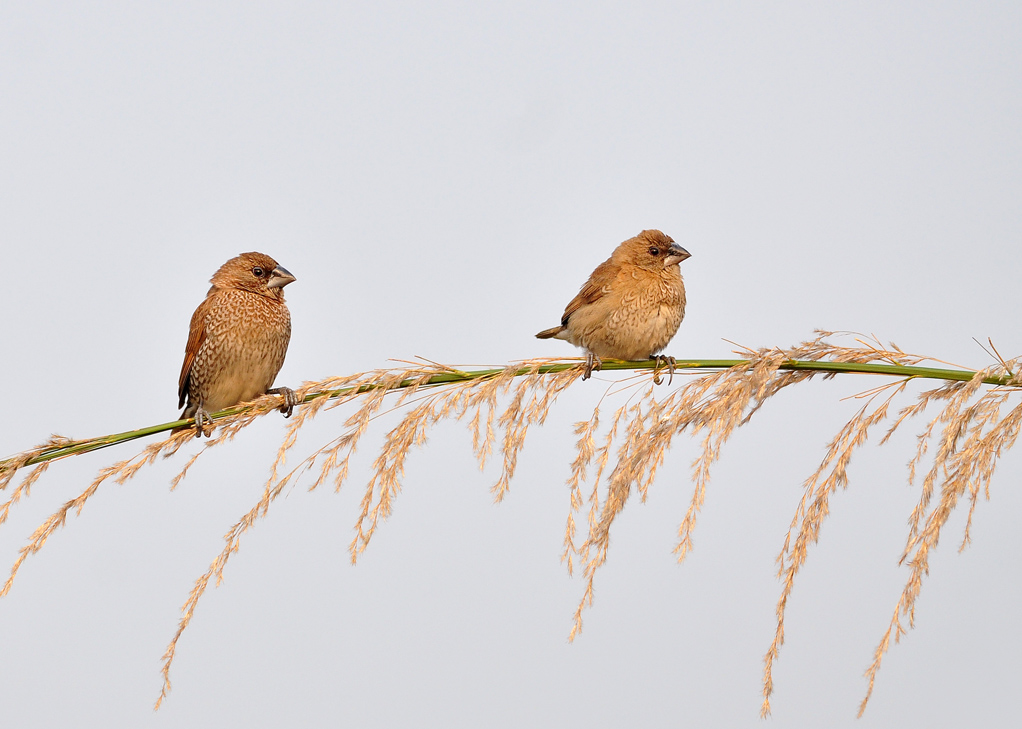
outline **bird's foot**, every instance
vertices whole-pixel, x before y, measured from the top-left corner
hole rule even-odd
[[[673,383],[673,375],[675,370],[676,362],[674,357],[662,355],[651,355],[650,358],[655,361],[653,376],[653,382],[658,385],[663,383],[660,374],[661,370],[666,367],[669,374],[669,385]]]
[[[285,387],[280,387],[267,390],[267,394],[275,394],[280,395],[283,399],[283,405],[279,408],[279,412],[283,413],[285,418],[289,418],[295,406],[300,404],[301,400],[292,389]]]
[[[212,416],[200,406],[196,411],[194,417],[195,422],[196,438],[202,438],[204,435],[208,437],[212,432]],[[208,434],[206,431],[206,426],[209,425],[210,431]]]
[[[602,369],[602,360],[598,356],[591,352],[587,352],[586,361],[586,367],[582,377],[583,381],[590,378],[594,370],[598,371]]]

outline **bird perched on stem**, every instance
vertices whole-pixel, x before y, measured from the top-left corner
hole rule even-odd
[[[181,419],[195,418],[196,437],[203,435],[203,424],[210,419],[210,414],[265,394],[280,394],[284,400],[280,410],[288,418],[298,401],[294,391],[285,387],[270,389],[284,361],[291,333],[290,314],[284,300],[283,287],[297,279],[266,254],[249,251],[229,260],[211,277],[212,286],[192,316],[184,359],[179,379],[179,407],[184,407]]]
[[[660,230],[645,230],[636,236],[621,243],[607,260],[598,266],[576,296],[569,302],[562,316],[560,325],[537,333],[537,339],[559,338],[585,349],[587,353],[585,379],[590,377],[593,369],[600,369],[602,357],[633,361],[650,358],[668,364],[673,375],[674,358],[655,356],[665,348],[677,331],[684,317],[686,297],[679,264],[691,255]]]

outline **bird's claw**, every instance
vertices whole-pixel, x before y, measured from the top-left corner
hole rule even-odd
[[[669,385],[673,383],[673,375],[675,370],[676,362],[674,357],[662,355],[653,355],[649,358],[655,361],[653,376],[653,380],[654,384],[658,385],[662,384],[662,379],[660,373],[663,367],[667,368],[669,376]]]
[[[200,406],[196,411],[194,417],[196,433],[194,437],[200,438],[207,434],[206,431],[206,425],[210,424],[210,434],[212,431],[212,416]]]
[[[598,371],[602,369],[602,361],[600,357],[591,352],[587,352],[585,370],[582,376],[582,380],[586,380],[590,378],[594,370]]]
[[[300,404],[301,400],[292,389],[285,387],[279,387],[268,390],[266,394],[276,394],[281,396],[283,400],[283,404],[279,408],[279,412],[283,413],[285,418],[289,418],[291,415],[295,406]]]

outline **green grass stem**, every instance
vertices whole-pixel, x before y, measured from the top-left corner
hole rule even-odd
[[[954,381],[970,381],[976,375],[975,371],[889,364],[832,362],[828,361],[790,360],[779,367],[783,370],[802,370],[829,373],[856,374],[873,374],[897,377]],[[193,419],[178,420],[115,434],[68,442],[43,451],[24,463],[22,467],[93,451],[172,430],[177,427],[195,424]],[[454,370],[433,375],[425,384],[431,386],[494,377],[506,372],[502,367],[461,372]],[[677,360],[675,370],[719,370],[747,364],[746,359],[714,359],[710,360]],[[634,361],[604,360],[601,371],[652,369],[656,363],[652,361]],[[578,362],[570,361],[539,366],[538,370],[524,365],[515,376],[529,375],[535,371],[541,374],[560,372],[579,366]],[[349,387],[308,394],[302,402],[308,402],[323,397],[334,398],[350,394],[354,388]],[[984,384],[1016,387],[1008,376],[984,377]],[[245,408],[235,407],[212,414],[213,420],[242,412]],[[413,385],[417,380],[407,379],[390,389],[401,389]],[[358,387],[360,393],[377,389],[373,384]],[[0,462],[1,470],[15,459],[9,458]]]

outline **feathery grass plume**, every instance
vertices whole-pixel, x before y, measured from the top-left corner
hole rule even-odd
[[[792,359],[782,350],[763,350],[757,353],[746,351],[747,359],[725,370],[706,374],[671,392],[659,402],[651,385],[629,408],[623,441],[618,450],[616,463],[610,475],[605,501],[599,506],[595,489],[590,497],[591,513],[599,512],[599,518],[590,519],[589,537],[579,550],[586,581],[583,595],[575,611],[571,641],[581,632],[583,610],[592,604],[595,573],[606,562],[611,524],[624,508],[634,485],[643,502],[675,435],[690,429],[693,435],[704,433],[701,454],[693,464],[694,491],[690,505],[679,527],[679,540],[675,549],[680,563],[692,548],[691,537],[699,510],[704,502],[710,467],[719,457],[720,449],[737,427],[747,422],[765,400],[785,386],[812,377],[812,371],[779,371],[780,367]],[[610,443],[609,437],[604,452],[604,464]]]
[[[933,431],[938,422],[944,425],[938,440],[936,456],[930,470],[925,476],[919,502],[911,515],[909,536],[900,562],[909,564],[910,575],[895,608],[890,623],[874,653],[874,658],[866,673],[868,689],[858,709],[858,716],[862,716],[871,696],[883,656],[889,648],[892,635],[896,643],[906,632],[901,620],[907,616],[909,627],[914,627],[915,607],[920,591],[923,577],[929,573],[929,554],[937,545],[943,528],[961,498],[968,494],[970,505],[959,553],[970,543],[972,519],[981,492],[989,500],[989,485],[1000,456],[1014,445],[1022,425],[1022,404],[1016,405],[1002,418],[1000,412],[1011,393],[999,387],[987,391],[968,407],[964,405],[977,391],[985,376],[1008,376],[1011,388],[1022,386],[1022,376],[1011,374],[1022,362],[1021,357],[981,371],[968,383],[959,383],[958,387],[945,386],[924,394],[934,400],[945,399],[949,402],[927,428],[911,465],[910,480],[927,442],[934,438]],[[930,506],[935,485],[939,480],[940,500],[935,506]]]
[[[73,441],[62,436],[52,435],[47,441],[40,445],[6,461],[0,467],[0,491],[4,491],[11,482],[18,470],[26,468],[43,453],[52,448],[65,446]],[[8,519],[10,508],[23,497],[27,497],[30,493],[32,485],[40,478],[50,465],[48,460],[37,464],[33,468],[15,489],[12,494],[0,507],[0,525],[4,524]]]
[[[77,497],[68,501],[33,532],[27,544],[20,549],[6,582],[0,590],[0,598],[4,597],[11,589],[15,578],[26,558],[31,554],[37,553],[56,530],[64,525],[69,511],[75,510],[76,515],[80,515],[86,501],[94,495],[102,483],[112,478],[121,485],[131,478],[145,465],[151,463],[161,454],[165,456],[172,455],[190,435],[177,434],[163,442],[151,445],[135,456],[102,469],[88,487]],[[46,461],[29,473],[8,501],[1,508],[4,520],[6,520],[10,506],[18,500],[23,490],[27,494],[30,486],[50,463]]]
[[[871,373],[898,378],[859,396],[867,402],[832,440],[817,471],[807,480],[777,561],[782,584],[774,639],[765,657],[763,715],[769,713],[773,664],[783,643],[785,609],[796,577],[829,512],[829,496],[847,485],[849,459],[879,424],[886,421],[892,403],[915,377],[945,381],[902,408],[880,443],[886,442],[903,423],[922,414],[932,404],[944,407],[922,432],[908,470],[911,484],[936,438],[933,461],[923,478],[902,559],[908,562],[910,577],[866,675],[870,682],[859,713],[867,704],[884,653],[905,631],[901,619],[907,615],[910,627],[928,558],[949,516],[962,498],[969,498],[969,516],[960,549],[969,542],[972,517],[981,493],[989,499],[989,483],[1000,455],[1014,444],[1022,424],[1022,404],[1001,418],[1000,411],[1022,382],[1015,360],[977,372],[920,366],[927,359],[859,338],[857,348],[830,344],[830,332],[818,332],[816,338],[789,349],[744,349],[739,360],[698,360],[677,363],[678,374],[690,374],[684,384],[654,387],[661,381],[653,363],[604,362],[604,370],[646,370],[612,382],[594,407],[591,418],[575,423],[575,454],[567,481],[569,501],[562,558],[572,574],[577,559],[586,581],[570,636],[573,640],[581,630],[583,610],[593,601],[595,573],[606,562],[611,527],[635,489],[643,502],[676,435],[687,432],[700,438],[700,453],[692,464],[694,493],[679,526],[675,550],[681,562],[691,550],[697,516],[705,500],[711,469],[728,439],[769,399],[785,388],[822,374]],[[190,591],[176,632],[163,655],[163,687],[155,708],[169,695],[170,671],[178,643],[210,581],[219,586],[231,555],[239,550],[241,537],[262,517],[287,486],[312,471],[311,492],[329,481],[339,491],[349,474],[351,460],[373,421],[393,411],[404,410],[396,425],[386,433],[364,492],[349,551],[353,563],[364,552],[380,524],[393,511],[410,449],[425,445],[430,428],[444,420],[468,420],[473,454],[482,470],[496,449],[501,461],[500,475],[491,490],[497,502],[506,496],[530,427],[544,423],[559,395],[583,374],[581,362],[535,359],[491,369],[463,371],[428,361],[303,384],[296,392],[303,404],[288,423],[259,501],[228,530],[223,549]],[[95,439],[75,440],[54,436],[38,447],[0,463],[0,492],[6,489],[19,470],[30,469],[0,509],[0,526],[6,521],[10,508],[28,493],[52,461],[166,431],[192,421],[175,422]],[[101,470],[85,491],[62,506],[36,530],[18,556],[0,596],[6,595],[27,555],[37,552],[73,509],[77,515],[106,480],[123,483],[158,457],[171,457],[193,438],[184,430],[152,444],[133,457]],[[232,441],[243,428],[279,407],[280,396],[266,396],[214,415],[210,437],[185,463],[170,485],[176,487],[205,450]],[[284,467],[302,428],[321,412],[342,406],[353,407],[337,436],[287,471]],[[601,434],[601,407],[622,393],[628,393]],[[586,538],[578,544],[576,519],[588,504]]]
[[[1009,396],[1022,385],[1022,379],[1013,373],[1019,362],[1000,360],[998,364],[965,377],[964,371],[955,380],[917,395],[916,402],[902,408],[879,443],[886,443],[905,422],[923,413],[932,403],[947,402],[917,438],[917,452],[909,464],[909,484],[915,483],[916,470],[925,456],[939,426],[943,425],[934,461],[923,481],[920,498],[910,517],[910,533],[900,562],[909,561],[910,574],[888,627],[874,653],[874,659],[867,670],[868,688],[857,713],[861,718],[871,696],[883,656],[889,650],[892,633],[896,643],[906,632],[900,620],[907,615],[910,627],[914,626],[914,610],[924,575],[928,573],[928,557],[958,500],[969,489],[970,510],[960,551],[968,544],[972,516],[981,490],[989,497],[988,487],[999,456],[1016,442],[1022,418],[1022,404],[1000,420],[998,412]],[[835,437],[817,471],[805,482],[803,494],[777,560],[783,587],[776,609],[777,620],[775,636],[765,657],[762,716],[768,715],[773,687],[772,666],[784,641],[784,616],[796,575],[805,562],[808,546],[819,539],[821,525],[829,512],[829,497],[838,489],[848,486],[847,468],[853,452],[865,442],[870,431],[888,418],[890,405],[911,378],[907,378],[859,395],[868,401]],[[905,353],[892,344],[889,351],[868,344],[858,349],[844,348],[840,355],[846,361],[867,361],[869,357],[916,366],[923,358]],[[942,497],[937,507],[930,507],[934,486],[940,481]],[[984,384],[994,385],[969,406]],[[839,353],[826,352],[832,359]]]
[[[319,463],[319,472],[308,490],[312,491],[331,478],[337,492],[348,476],[350,459],[372,420],[379,415],[389,393],[397,392],[391,411],[412,402],[415,395],[424,393],[385,438],[365,490],[350,549],[353,564],[366,548],[380,522],[392,513],[394,499],[401,488],[404,462],[412,447],[424,445],[429,428],[446,419],[462,420],[472,412],[473,451],[482,469],[497,437],[494,420],[505,435],[500,447],[503,458],[501,476],[492,489],[498,502],[506,493],[530,424],[542,424],[558,394],[583,374],[582,364],[536,360],[525,363],[514,363],[504,368],[467,373],[440,365],[376,371],[304,385],[296,393],[312,407],[300,408],[278,451],[260,501],[225,534],[225,546],[204,575],[197,580],[182,609],[180,624],[162,659],[164,684],[155,708],[159,707],[171,688],[169,674],[179,639],[192,619],[196,605],[213,578],[218,586],[230,556],[239,550],[241,536],[262,517],[288,484]],[[298,430],[320,412],[360,398],[360,405],[344,423],[342,435],[312,453],[284,475],[280,475],[288,453],[296,443]],[[497,419],[498,397],[511,391],[516,378],[521,378],[513,392],[511,403]],[[332,401],[315,395],[327,392],[339,393]]]

